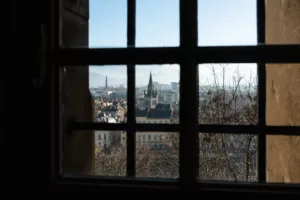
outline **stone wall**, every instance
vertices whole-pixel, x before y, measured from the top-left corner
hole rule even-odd
[[[268,125],[286,125],[290,126],[295,125],[300,125],[300,64],[286,64],[271,64],[267,65],[267,109],[266,107],[267,117],[266,121]],[[267,181],[272,182],[300,182],[300,136],[267,136]],[[268,0],[266,3],[266,44],[300,44],[300,0]]]
[[[89,71],[87,67],[73,67],[66,67],[62,73],[62,129],[63,153],[62,151],[63,159],[63,169],[64,173],[68,173],[80,175],[93,173],[94,163],[94,131],[76,131],[72,133],[68,132],[67,125],[72,120],[85,121],[92,122],[94,117],[92,98],[89,89]],[[62,47],[70,48],[83,47],[88,47],[88,0],[63,0],[62,19],[62,42],[61,40]]]

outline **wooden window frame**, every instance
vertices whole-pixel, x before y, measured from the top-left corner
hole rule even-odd
[[[89,183],[94,185],[99,183],[99,187],[116,184],[126,186],[155,188],[159,187],[173,189],[193,189],[201,191],[215,190],[236,191],[246,191],[299,192],[300,184],[280,184],[266,183],[266,135],[300,135],[300,126],[266,126],[266,63],[300,63],[300,57],[292,52],[300,52],[300,45],[265,45],[265,3],[261,0],[257,0],[257,15],[258,45],[250,46],[198,47],[197,8],[197,0],[180,0],[180,47],[136,48],[135,43],[136,25],[135,21],[136,13],[136,0],[127,0],[127,48],[60,48],[60,0],[53,0],[52,7],[53,36],[52,41],[53,64],[56,89],[55,102],[56,108],[55,112],[56,118],[55,126],[57,130],[55,143],[59,144],[60,122],[59,70],[61,66],[116,65],[127,65],[128,95],[128,105],[127,122],[123,124],[106,124],[94,122],[78,122],[70,124],[70,130],[127,130],[127,177],[121,178],[108,178],[60,177],[59,149],[55,150],[55,181],[59,184]],[[257,125],[232,125],[198,124],[198,64],[204,63],[257,63],[258,77],[259,114]],[[213,181],[198,181],[198,158],[199,132],[233,134],[239,134],[252,133],[258,135],[258,183],[240,183]],[[135,114],[135,67],[139,64],[180,64],[180,88],[186,88],[180,90],[180,124],[137,124]],[[176,132],[180,133],[179,179],[174,181],[157,179],[153,180],[143,180],[135,178],[135,133],[144,131],[150,132],[163,131]]]

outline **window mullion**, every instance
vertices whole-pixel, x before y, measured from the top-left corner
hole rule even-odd
[[[127,100],[128,104],[127,121],[127,176],[132,177],[136,176],[135,175],[135,65],[129,64],[131,65],[127,65],[127,75],[128,91]],[[135,36],[136,22],[135,18],[136,14],[136,0],[127,0],[127,8],[128,6],[127,13],[127,47],[130,48],[135,46]]]
[[[62,155],[62,142],[61,115],[62,117],[61,110],[62,103],[61,100],[61,80],[60,65],[57,63],[53,63],[54,68],[51,72],[54,80],[54,98],[55,96],[54,105],[54,115],[56,119],[54,125],[54,133],[55,131],[54,140],[55,148],[53,152],[54,154],[54,164],[55,168],[53,176],[54,179],[57,179],[61,177],[63,169],[62,168],[62,161],[61,163]],[[52,52],[56,52],[60,49],[62,41],[62,19],[61,12],[62,2],[59,0],[55,0],[51,2],[52,9],[51,28],[52,35],[51,38],[51,48]]]
[[[198,163],[198,90],[198,86],[197,82],[198,78],[197,61],[196,63],[195,53],[197,46],[197,0],[185,1],[187,0],[180,0],[180,46],[182,54],[180,72],[180,182],[183,187],[191,187],[195,185],[197,179]]]
[[[266,180],[266,67],[265,63],[259,63],[257,64],[258,70],[258,95],[259,99],[258,104],[258,124],[260,131],[259,129],[258,146],[258,178],[260,182],[265,182]],[[257,0],[257,32],[258,44],[265,44],[265,2],[260,0]]]

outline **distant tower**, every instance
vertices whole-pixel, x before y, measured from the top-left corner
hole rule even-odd
[[[107,77],[106,75],[105,88],[106,90],[108,87],[107,81]]]
[[[158,103],[158,95],[157,90],[154,90],[154,84],[153,86],[152,75],[150,71],[150,75],[149,80],[147,94],[145,91],[144,94],[144,107],[147,108],[155,108],[155,107]]]

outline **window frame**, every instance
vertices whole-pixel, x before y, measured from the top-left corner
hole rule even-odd
[[[127,186],[152,188],[152,183],[157,187],[177,189],[189,188],[201,191],[216,190],[254,191],[299,192],[300,184],[294,184],[266,183],[266,135],[300,135],[298,126],[266,126],[266,68],[265,63],[300,63],[300,57],[293,53],[300,50],[300,45],[265,45],[265,1],[257,0],[257,17],[258,45],[248,46],[198,47],[197,8],[197,0],[180,0],[180,47],[135,48],[135,28],[136,0],[127,0],[127,48],[97,48],[93,49],[83,48],[60,48],[60,12],[61,0],[53,0],[52,5],[52,45],[55,92],[55,137],[54,144],[60,144],[61,139],[60,120],[60,91],[59,86],[60,68],[64,65],[72,66],[85,65],[127,65],[128,92],[127,97],[133,101],[128,101],[127,123],[121,124],[105,124],[94,122],[78,122],[70,123],[70,130],[122,130],[127,132],[127,177],[121,178],[99,178],[73,177],[62,177],[60,171],[60,161],[61,149],[54,149],[55,166],[54,175],[56,183],[67,183],[72,184],[80,182],[103,185],[116,184]],[[228,125],[198,124],[198,64],[204,63],[257,63],[258,72],[259,120],[257,125]],[[214,181],[199,181],[197,176],[198,166],[198,158],[199,132],[233,134],[253,133],[258,135],[259,139],[258,148],[258,183],[238,183]],[[136,64],[180,64],[180,124],[137,124],[135,116],[135,93],[135,68]],[[180,166],[179,173],[181,177],[177,180],[141,180],[135,178],[135,133],[144,131],[151,132],[161,131],[180,132],[180,156],[179,160]],[[191,134],[183,134],[187,132]]]

